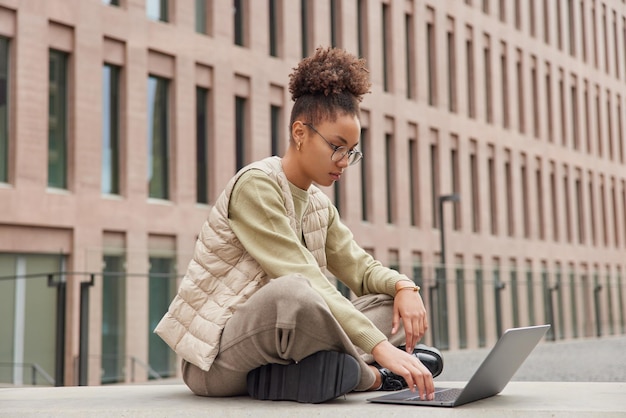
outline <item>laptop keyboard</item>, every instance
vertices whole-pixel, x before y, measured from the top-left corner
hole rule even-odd
[[[457,399],[463,389],[439,389],[441,390],[436,389],[435,393],[435,397],[434,401],[441,402],[451,402]],[[413,397],[407,398],[407,400],[423,401],[418,395]]]

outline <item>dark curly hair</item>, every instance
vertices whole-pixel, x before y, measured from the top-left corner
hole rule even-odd
[[[338,114],[344,114],[360,116],[359,105],[363,95],[370,92],[371,83],[365,61],[342,49],[328,47],[324,48],[318,47],[313,55],[302,60],[290,75],[289,90],[295,103],[291,113],[290,126],[304,114],[306,123],[316,124],[322,121],[335,121]]]

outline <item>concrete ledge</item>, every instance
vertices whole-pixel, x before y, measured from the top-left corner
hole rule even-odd
[[[366,399],[378,395],[377,392],[351,394],[328,403],[315,405],[286,402],[257,401],[247,397],[223,398],[206,398],[194,396],[183,384],[161,385],[130,385],[47,388],[0,388],[0,417],[131,417],[205,417],[209,416],[232,417],[308,417],[312,416],[369,417],[405,417],[427,412],[430,417],[619,417],[626,416],[626,383],[550,382],[510,382],[502,393],[497,396],[455,408],[418,407],[367,403]],[[462,383],[437,382],[438,386],[462,386]]]

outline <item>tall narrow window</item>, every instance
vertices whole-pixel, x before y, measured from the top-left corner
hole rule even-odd
[[[549,142],[554,142],[554,131],[553,112],[552,85],[552,81],[550,64],[546,62],[545,88],[546,112],[547,134]]]
[[[584,80],[584,84],[583,101],[585,117],[585,134],[586,150],[588,154],[592,154],[592,136],[591,129],[592,131],[591,120],[591,114],[589,94],[589,84],[587,80]]]
[[[567,242],[572,243],[572,237],[571,220],[572,222],[571,205],[570,193],[569,182],[569,177],[567,167],[564,167],[563,182],[564,199],[565,215],[565,229]]]
[[[560,123],[562,145],[565,147],[568,143],[567,115],[566,90],[565,86],[564,73],[563,69],[559,69],[559,80],[558,84],[559,94],[559,110],[561,125]]]
[[[591,29],[592,33],[592,47],[594,64],[595,68],[598,68],[598,51],[597,28],[596,3],[595,0],[591,2],[591,21],[592,25]]]
[[[271,139],[271,155],[282,155],[282,141],[283,137],[282,132],[283,124],[282,119],[282,107],[275,105],[270,105],[270,117]]]
[[[434,16],[434,9],[428,7],[428,16],[429,20],[426,25],[426,55],[428,74],[427,78],[428,88],[428,104],[432,106],[437,106],[437,78],[436,74],[437,70],[436,53],[436,44]]]
[[[120,194],[120,67],[108,64],[103,65],[102,82],[102,151],[101,156],[102,160],[101,183],[101,191],[105,194]]]
[[[233,0],[233,16],[234,40],[234,44],[240,46],[247,46],[247,38],[247,0]]]
[[[580,18],[581,36],[582,59],[586,63],[588,58],[587,53],[587,34],[586,15],[587,15],[585,7],[585,0],[580,0],[580,10],[579,14]]]
[[[359,57],[366,58],[368,57],[368,27],[369,29],[367,7],[368,0],[357,0],[357,43],[358,53]]]
[[[456,52],[455,43],[454,18],[448,17],[447,24],[448,28],[446,32],[447,54],[448,103],[448,110],[451,112],[457,112],[457,94],[456,71]]]
[[[542,173],[541,164],[541,160],[537,158],[536,165],[535,176],[535,180],[537,200],[537,221],[538,233],[539,239],[544,240],[545,238],[545,227],[544,204],[544,194]]]
[[[330,0],[330,31],[331,47],[341,47],[343,43],[342,41],[341,24],[342,19],[341,6],[342,0]]]
[[[459,193],[460,189],[460,171],[459,166],[458,137],[454,134],[451,139],[451,143],[452,147],[450,153],[451,177],[451,189],[453,193]],[[461,212],[460,205],[457,201],[457,203],[453,205],[453,230],[461,230]]]
[[[208,179],[209,173],[209,115],[208,108],[209,93],[208,89],[201,87],[196,87],[196,198],[198,203],[209,203],[209,183]]]
[[[418,165],[418,153],[417,140],[412,137],[409,141],[409,186],[410,222],[412,226],[420,226],[419,195],[419,170],[417,169]]]
[[[606,4],[602,4],[602,23],[604,54],[604,61],[605,72],[609,75],[609,53],[608,38],[607,17],[607,13]]]
[[[167,377],[174,376],[176,372],[175,367],[176,355],[163,340],[156,335],[153,331],[167,309],[176,292],[175,258],[171,256],[156,255],[149,257],[149,263],[150,267],[149,274],[149,318],[148,341],[148,355],[150,367],[162,377]]]
[[[169,80],[155,76],[149,76],[148,81],[148,179],[149,198],[168,199],[169,195],[169,93]]]
[[[539,103],[538,78],[537,69],[537,60],[534,55],[531,59],[531,84],[532,106],[532,114],[533,134],[536,138],[540,138],[540,126]]]
[[[613,177],[611,180],[611,198],[612,220],[612,228],[614,235],[614,247],[619,249],[620,243],[620,237],[618,217],[618,207],[616,189],[615,184],[615,180]]]
[[[361,215],[363,221],[370,221],[370,198],[371,200],[370,190],[371,186],[370,181],[370,164],[371,159],[364,159],[360,165],[361,189]],[[361,130],[361,135],[360,146],[365,157],[370,154],[370,150],[369,129],[363,127]]]
[[[48,186],[53,188],[66,189],[68,186],[68,53],[50,49],[49,54],[49,75],[48,130]]]
[[[382,16],[382,45],[383,87],[384,91],[387,92],[391,91],[393,82],[392,65],[393,61],[393,57],[391,53],[392,37],[392,29],[390,5],[383,3],[381,12]]]
[[[524,97],[524,91],[523,64],[523,60],[522,51],[518,48],[516,55],[517,55],[516,64],[517,97],[518,123],[518,129],[520,133],[525,133],[525,115],[524,108],[525,104]]]
[[[514,19],[515,27],[518,31],[522,29],[522,20],[521,5],[520,0],[514,0]]]
[[[596,85],[595,103],[596,117],[596,127],[597,133],[596,131],[597,143],[597,156],[602,157],[604,152],[603,145],[602,128],[601,105],[600,93],[600,89],[598,85]]]
[[[489,156],[487,160],[488,183],[489,189],[489,202],[490,224],[490,232],[493,236],[498,234],[497,213],[498,213],[497,206],[497,197],[496,192],[497,188],[496,181],[495,165],[494,158],[495,151],[493,146],[489,146]]]
[[[502,41],[501,46],[500,62],[501,82],[502,112],[503,128],[509,128],[510,124],[509,117],[509,103],[508,76],[507,59],[506,44]]]
[[[236,153],[236,167],[237,171],[245,166],[247,159],[247,143],[246,139],[247,135],[247,99],[243,97],[235,96],[235,131]]]
[[[439,226],[438,211],[438,201],[440,193],[439,182],[439,152],[437,142],[435,142],[430,145],[431,192],[431,214],[433,222],[433,228],[437,228]],[[437,135],[437,131],[431,131],[436,140]]]
[[[528,1],[529,13],[529,22],[530,34],[532,37],[536,37],[537,33],[536,26],[536,19],[535,4],[535,0],[530,0]]]
[[[100,379],[102,384],[121,382],[125,382],[126,337],[126,294],[125,261],[124,254],[116,251],[115,253],[105,254],[103,258],[102,293],[102,319],[101,350],[102,354]]]
[[[168,0],[146,0],[146,11],[148,18],[156,21],[167,22],[169,21]]]
[[[605,182],[603,174],[601,177],[600,192],[600,216],[602,228],[603,239],[603,243],[606,248],[609,244],[609,237],[607,221],[607,210],[606,197]]]
[[[512,172],[510,151],[506,150],[506,160],[504,168],[505,179],[506,207],[507,229],[507,234],[509,237],[513,237],[515,232],[513,192],[513,187]]]
[[[385,166],[386,190],[387,198],[386,196],[387,208],[387,223],[392,224],[395,220],[395,195],[396,197],[395,188],[395,172],[394,170],[396,166],[395,157],[395,152],[394,135],[390,133],[385,133],[385,151],[386,161]]]
[[[310,21],[309,4],[309,0],[301,0],[300,20],[301,26],[301,53],[303,58],[308,56],[310,49],[310,29],[309,25],[313,23]]]
[[[406,96],[408,99],[412,99],[416,97],[417,78],[415,61],[416,53],[414,19],[412,13],[405,13],[405,41],[406,83]]]
[[[470,179],[472,210],[472,232],[478,233],[480,230],[480,187],[476,145],[476,141],[472,139],[470,147]]]
[[[281,56],[281,49],[278,44],[282,42],[282,1],[278,0],[269,0],[269,13],[268,11],[269,19],[269,28],[268,32],[269,38],[269,52],[270,56],[277,57]]]
[[[595,188],[593,180],[593,174],[590,170],[589,175],[588,185],[589,205],[590,226],[591,234],[591,241],[593,246],[597,245],[597,231],[596,224],[597,220],[596,218],[595,203],[596,205],[595,196]]]
[[[195,0],[195,29],[196,33],[205,34],[207,33],[207,0]]]
[[[572,83],[570,87],[570,92],[571,96],[570,100],[571,104],[571,119],[573,142],[573,146],[575,150],[580,150],[580,135],[579,122],[580,124],[579,116],[578,93],[578,88],[576,76],[572,76]]]
[[[575,7],[574,0],[567,0],[568,29],[568,34],[569,52],[571,56],[576,56],[576,38],[575,33],[576,35]]]
[[[557,242],[559,239],[559,216],[558,207],[557,184],[555,168],[555,163],[551,161],[550,182],[550,189],[552,225],[552,235],[553,241]]]
[[[485,34],[484,37],[483,60],[484,72],[485,94],[485,115],[487,123],[493,123],[493,98],[492,75],[491,52],[491,43],[489,34]]]
[[[606,114],[607,124],[606,128],[607,132],[608,154],[609,159],[614,160],[614,153],[613,136],[612,115],[611,92],[608,88],[606,91]]]
[[[550,4],[551,4],[553,0],[543,0],[543,28],[544,42],[549,45],[550,39]]]
[[[5,183],[9,181],[9,110],[9,66],[9,39],[0,36],[0,183]]]
[[[619,157],[619,162],[623,164],[624,162],[624,129],[622,115],[622,100],[620,95],[617,95],[616,102],[616,108],[617,130],[618,151]]]
[[[468,115],[471,119],[476,117],[475,104],[475,75],[474,52],[473,29],[468,25],[466,29],[467,33],[465,45],[467,65],[467,97]]]
[[[529,199],[528,176],[525,156],[522,156],[522,163],[520,169],[521,184],[522,202],[523,228],[524,238],[530,238],[530,213]]]
[[[502,22],[506,22],[506,6],[507,0],[499,0],[499,10],[498,12],[499,16],[499,20]]]
[[[555,15],[556,21],[557,43],[557,45],[558,49],[562,50],[563,48],[562,24],[562,20],[561,1],[560,0],[554,3],[556,3],[556,11]]]

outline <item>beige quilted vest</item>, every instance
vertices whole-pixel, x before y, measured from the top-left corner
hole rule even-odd
[[[300,226],[295,217],[294,205],[288,181],[282,169],[280,158],[270,157],[243,168],[228,184],[216,202],[202,228],[196,243],[194,254],[176,295],[167,312],[154,331],[181,357],[204,370],[208,371],[219,350],[219,341],[225,324],[240,304],[244,302],[271,279],[248,253],[230,228],[228,217],[229,198],[239,176],[249,169],[260,169],[277,183],[282,191],[291,226],[298,236],[304,236],[305,244],[325,274],[326,270],[325,244],[328,226],[330,199],[314,185],[309,188],[309,203]]]

